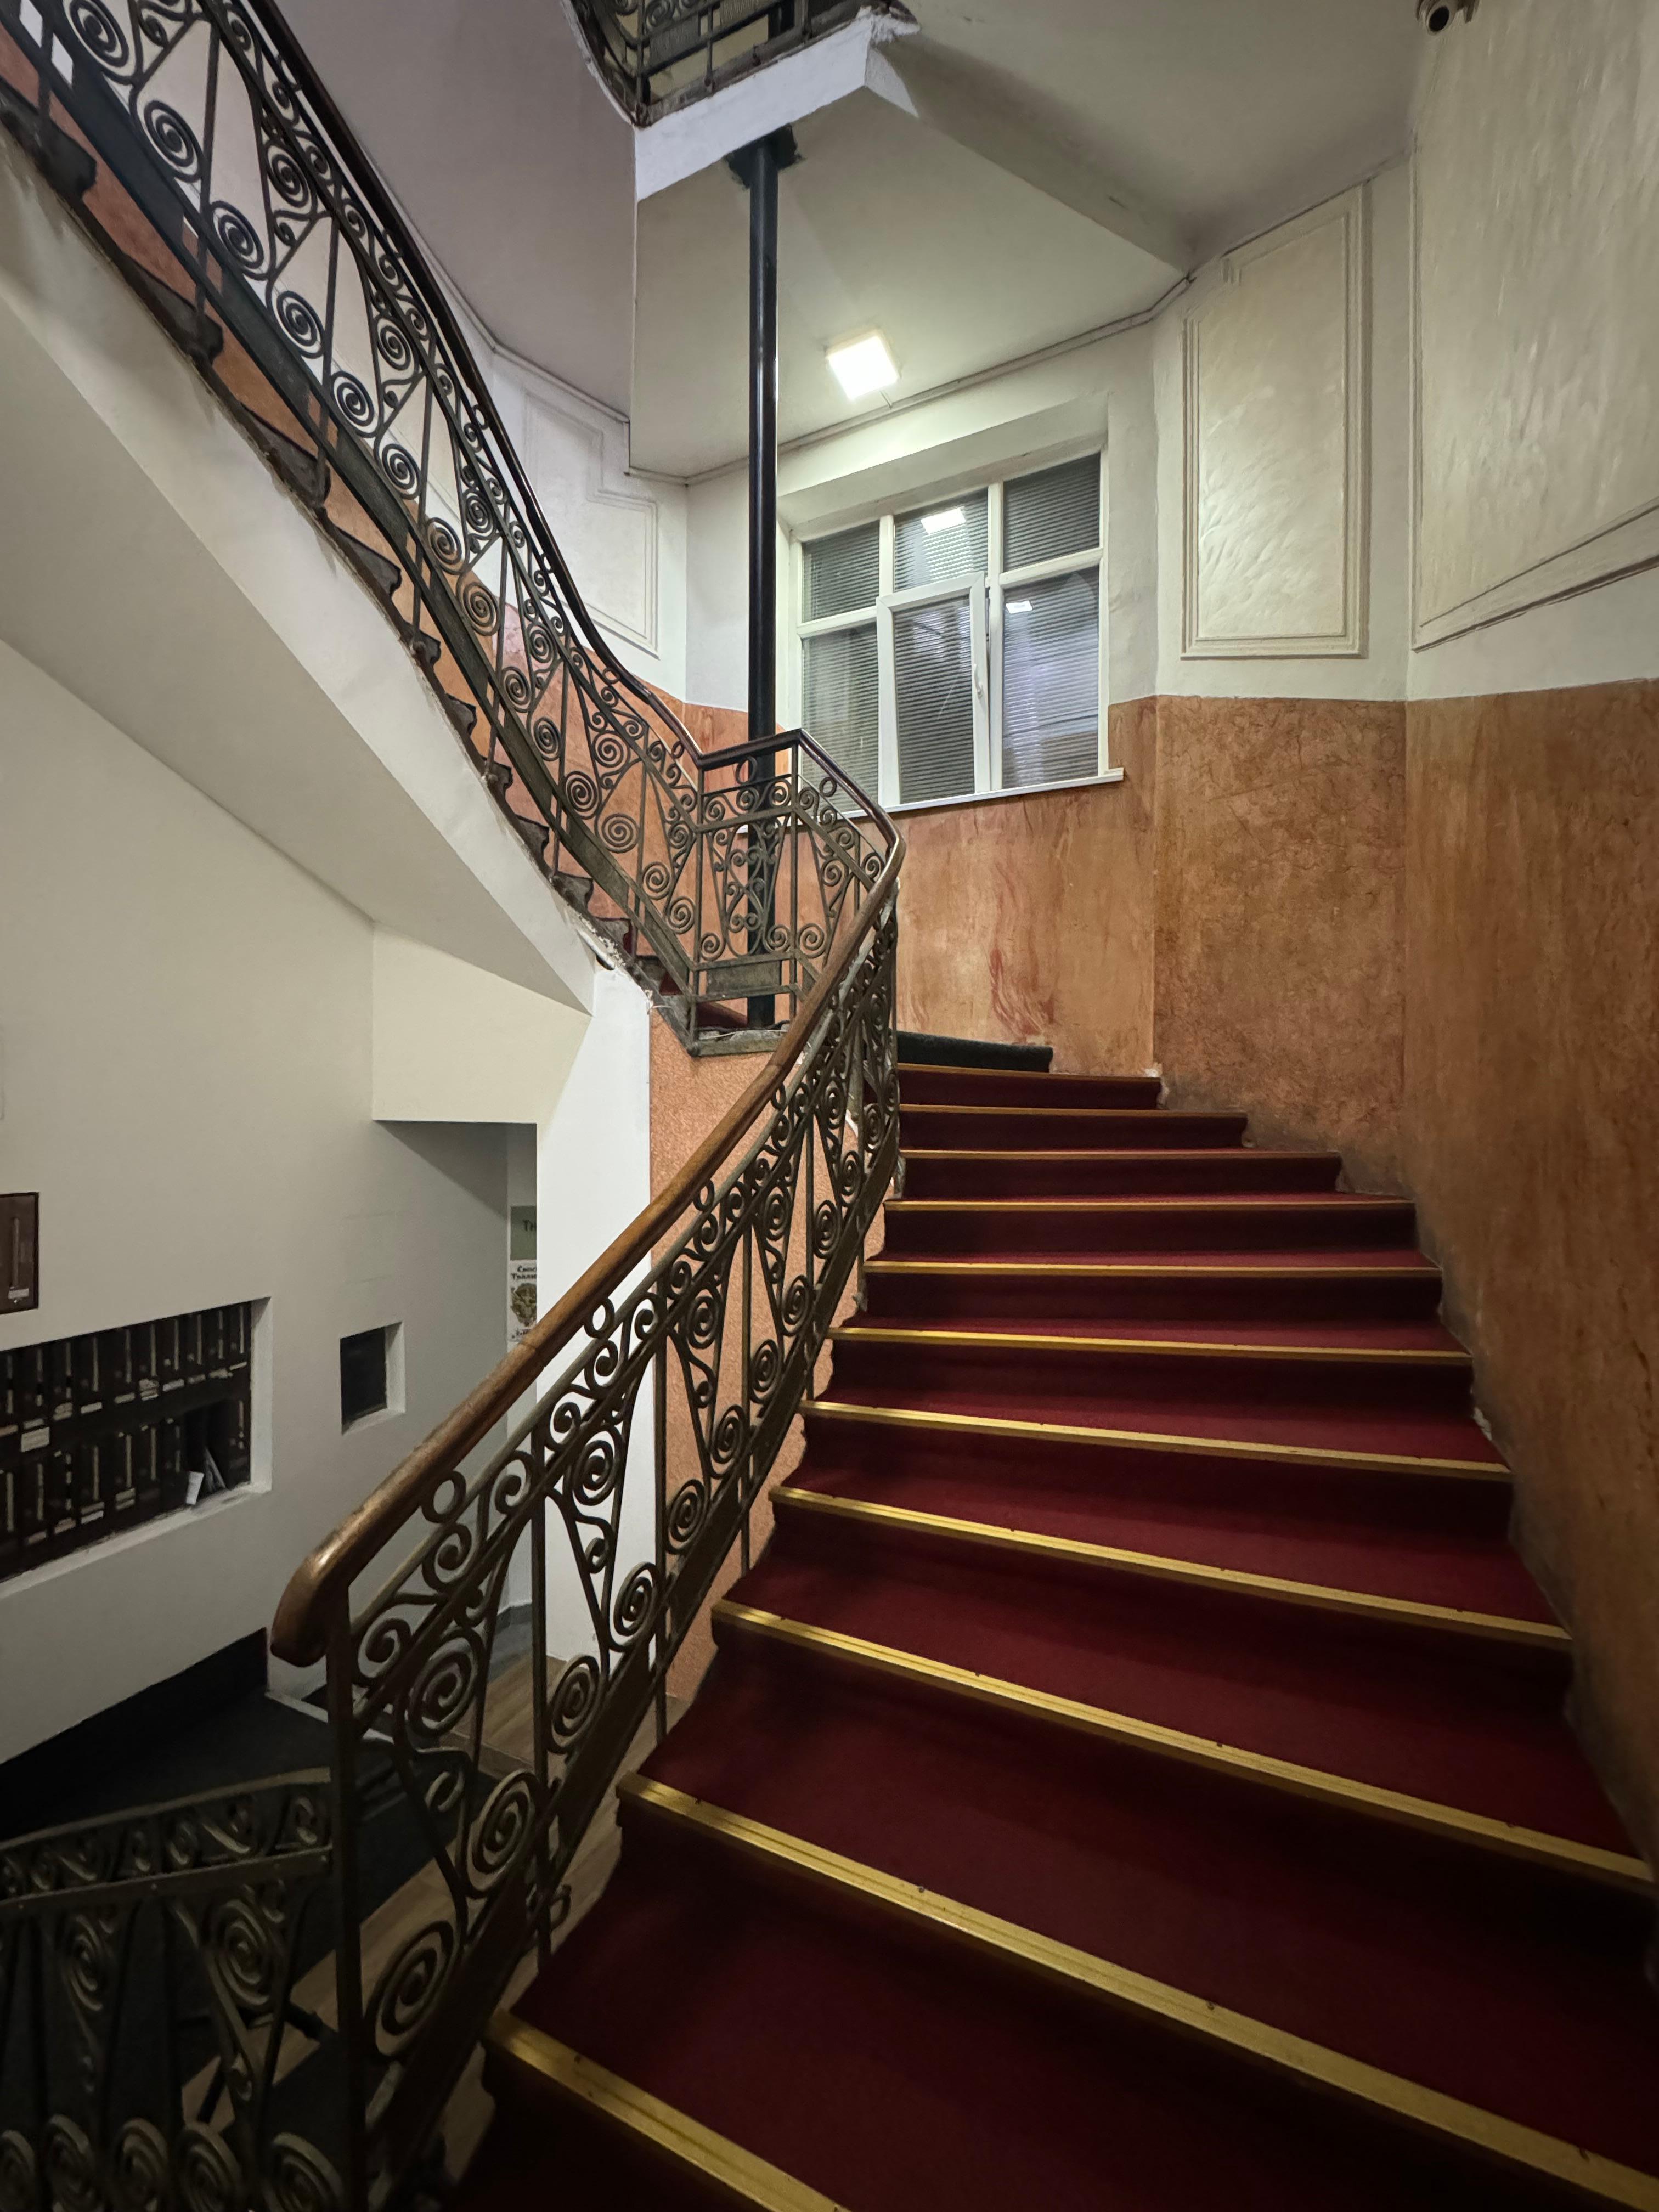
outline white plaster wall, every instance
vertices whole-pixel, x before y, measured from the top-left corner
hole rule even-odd
[[[628,421],[495,345],[473,326],[474,341],[503,420],[584,600],[623,665],[654,690],[682,700],[687,696],[687,493],[683,483],[629,471]]]
[[[1420,629],[1528,604],[1659,554],[1659,412],[1652,399],[1653,362],[1659,355],[1659,8],[1644,0],[1504,0],[1436,44],[1420,97],[1417,138],[1416,265],[1420,489],[1417,550],[1417,619]]]
[[[1164,311],[1154,339],[1158,428],[1158,691],[1175,696],[1382,699],[1403,696],[1407,649],[1407,558],[1410,519],[1409,292],[1410,173],[1401,162],[1368,181],[1369,248],[1361,304],[1369,373],[1355,398],[1364,471],[1358,484],[1345,482],[1341,391],[1326,391],[1322,434],[1305,440],[1295,434],[1295,392],[1278,388],[1303,352],[1319,351],[1333,368],[1340,353],[1346,309],[1340,271],[1316,253],[1304,268],[1271,252],[1279,232],[1258,243],[1270,251],[1227,288],[1221,261],[1200,272],[1188,299]],[[1237,325],[1228,331],[1206,477],[1193,486],[1185,385],[1187,319],[1219,313]],[[1191,492],[1201,536],[1209,539],[1211,581],[1224,587],[1220,602],[1203,606],[1205,635],[1233,623],[1267,641],[1188,653],[1191,575],[1185,564]],[[1362,528],[1358,550],[1360,651],[1298,653],[1289,634],[1318,626],[1342,629],[1334,584],[1351,515]],[[1310,236],[1327,246],[1339,235],[1311,216],[1280,230],[1289,240]],[[1266,450],[1249,428],[1251,392],[1258,391],[1269,432]]]
[[[538,1128],[538,1310],[546,1313],[641,1213],[650,1199],[649,1010],[643,995],[624,974],[601,970],[596,980],[592,1017],[575,1056],[570,1079],[553,1113]],[[631,1432],[620,1556],[623,1570],[651,1553],[653,1536],[651,1396],[648,1379],[641,1392]],[[549,1571],[548,1649],[561,1658],[592,1648],[592,1632],[561,1521],[550,1514],[547,1534]],[[557,1382],[556,1366],[545,1381]]]
[[[1350,455],[1350,422],[1364,393],[1363,319],[1352,313],[1364,280],[1364,189],[1230,261],[1228,280],[1185,317],[1185,646],[1233,659],[1251,649],[1284,653],[1288,641],[1340,652],[1348,645],[1362,581],[1350,556],[1364,517],[1364,458]]]
[[[1659,312],[1659,9],[1651,0],[1588,0],[1565,10],[1546,0],[1505,0],[1434,43],[1425,58],[1417,126],[1415,374],[1421,437],[1417,498],[1418,642],[1407,672],[1411,697],[1474,696],[1659,678],[1659,568],[1620,572],[1659,554],[1659,422],[1652,383]]]
[[[0,1345],[11,1346],[240,1299],[268,1299],[269,1457],[264,1486],[162,1521],[0,1586],[0,1759],[267,1624],[292,1567],[501,1357],[507,1161],[499,1127],[380,1127],[370,1117],[374,925],[9,647],[0,646],[0,1038],[5,1058],[0,1188],[41,1192],[43,1300],[38,1313],[0,1318]],[[337,1349],[341,1335],[395,1321],[405,1327],[406,1411],[340,1434]]]
[[[550,1117],[567,1083],[588,1024],[586,1018],[441,951],[379,928],[374,944],[372,1109],[378,1120],[536,1124]]]

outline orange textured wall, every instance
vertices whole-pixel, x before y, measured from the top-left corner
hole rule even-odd
[[[909,1026],[1055,1044],[1058,1066],[1141,1066],[1155,1053],[1176,1099],[1246,1108],[1256,1138],[1341,1147],[1357,1187],[1404,1187],[1418,1198],[1423,1239],[1446,1270],[1449,1319],[1475,1354],[1479,1398],[1517,1474],[1520,1541],[1579,1643],[1578,1715],[1591,1752],[1650,1856],[1659,1843],[1659,684],[1425,704],[1164,699],[1114,711],[1113,740],[1125,784],[910,816],[901,956],[901,1019]],[[665,1031],[653,1044],[653,1168],[667,1173],[741,1085],[743,1062],[690,1064]],[[701,1629],[683,1656],[679,1686],[693,1685],[709,1650]]]
[[[1159,701],[1156,855],[1156,1055],[1176,1103],[1247,1109],[1255,1141],[1340,1147],[1357,1188],[1397,1186],[1403,1033],[1401,952],[1405,813],[1405,708],[1400,703],[1166,697]]]
[[[1522,1549],[1574,1631],[1579,1650],[1578,1717],[1593,1753],[1650,1855],[1659,1852],[1659,683],[1417,704],[1408,708],[1404,1166],[1430,1245],[1446,1271],[1451,1322],[1475,1352],[1479,1396],[1517,1474]]]
[[[900,818],[908,847],[900,900],[899,1019],[903,1027],[1013,1042],[1052,1043],[1056,1069],[1146,1068],[1152,1053],[1152,873],[1158,708],[1148,699],[1110,710],[1110,758],[1125,771],[1125,781],[909,814]]]

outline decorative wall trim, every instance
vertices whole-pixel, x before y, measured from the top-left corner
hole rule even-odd
[[[1411,587],[1413,647],[1418,650],[1503,621],[1529,609],[1563,600],[1659,565],[1659,496],[1645,502],[1598,532],[1544,557],[1462,602],[1435,615],[1423,614],[1420,559],[1423,487],[1422,370],[1420,265],[1421,212],[1418,163],[1412,162],[1410,323],[1412,441]]]
[[[659,501],[647,491],[621,486],[637,482],[611,465],[605,428],[554,402],[542,379],[538,389],[526,394],[526,459],[538,493],[549,482],[571,483],[573,459],[579,503],[544,497],[543,505],[550,509],[580,590],[596,619],[613,634],[655,654],[659,652]],[[623,574],[632,569],[631,592],[623,582]]]
[[[1247,659],[1363,657],[1367,650],[1370,477],[1369,429],[1370,376],[1369,195],[1363,184],[1230,253],[1223,260],[1220,284],[1188,313],[1183,325],[1183,475],[1182,653],[1184,658]],[[1343,407],[1344,448],[1340,538],[1333,556],[1341,562],[1342,619],[1340,627],[1237,635],[1216,631],[1206,620],[1201,586],[1201,465],[1204,436],[1201,376],[1204,324],[1220,301],[1281,250],[1333,225],[1342,235]]]

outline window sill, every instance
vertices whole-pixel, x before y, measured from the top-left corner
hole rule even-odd
[[[886,811],[894,817],[1039,798],[1054,793],[1083,790],[1121,783],[1125,780],[1125,769],[1117,767],[1096,776],[1042,785],[1024,786],[994,793],[972,793],[927,801],[894,804]]]

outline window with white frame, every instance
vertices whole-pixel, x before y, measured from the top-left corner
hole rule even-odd
[[[801,726],[858,783],[888,806],[935,803],[1092,778],[1103,772],[1101,588],[1103,550],[1102,456],[1097,453],[807,541],[799,563]]]

